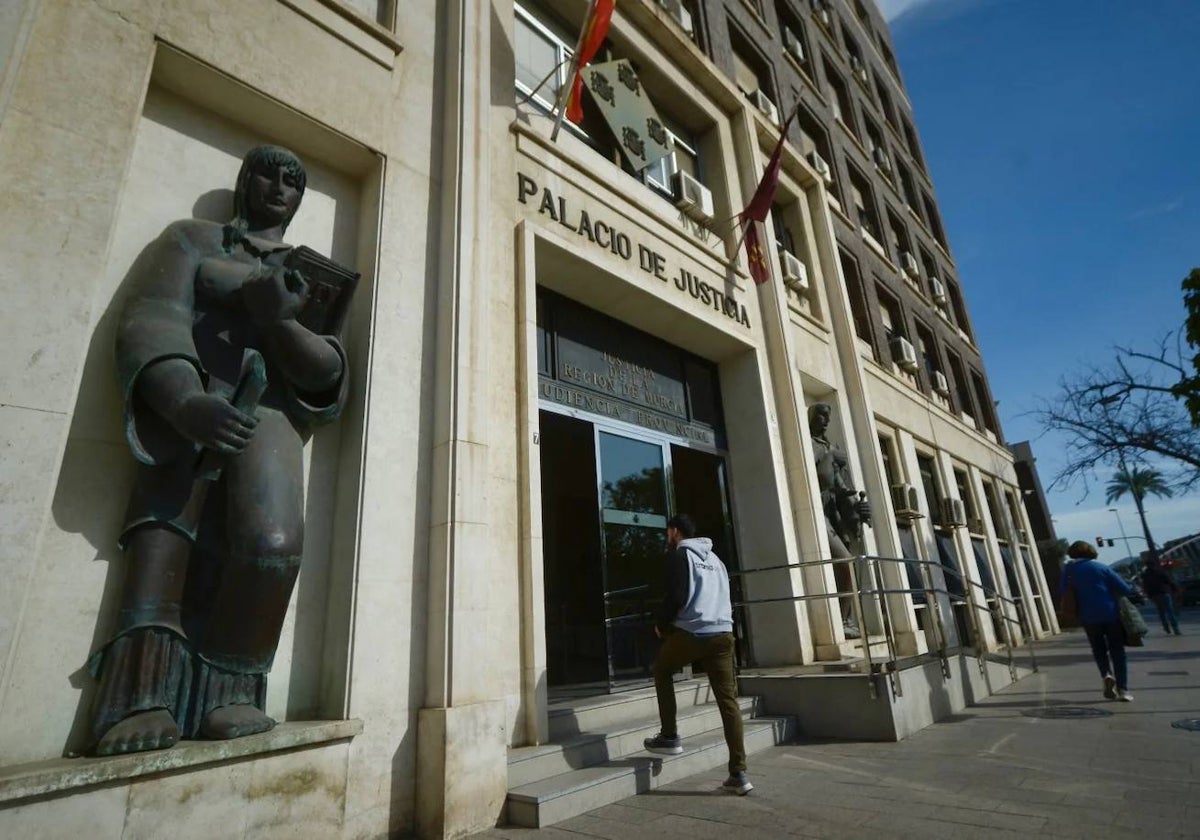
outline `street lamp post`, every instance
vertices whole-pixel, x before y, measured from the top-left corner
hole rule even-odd
[[[1129,542],[1129,538],[1127,535],[1117,508],[1109,508],[1108,510],[1116,515],[1123,541],[1125,544],[1127,552],[1127,556],[1132,556],[1132,551]]]

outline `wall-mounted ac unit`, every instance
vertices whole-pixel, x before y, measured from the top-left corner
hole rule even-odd
[[[1018,541],[1023,544],[1029,544],[1029,533],[1026,529],[1022,528],[1018,528],[1017,531],[1018,537]]]
[[[896,336],[891,340],[890,347],[892,356],[897,365],[903,369],[911,372],[919,368],[915,348],[907,339],[901,336]]]
[[[672,176],[672,190],[675,205],[691,218],[697,221],[706,222],[712,219],[714,212],[713,198],[710,190],[697,180],[681,169]]]
[[[900,265],[904,272],[911,277],[915,278],[919,276],[919,267],[916,259],[910,251],[901,251],[899,257]]]
[[[932,299],[937,305],[942,306],[946,304],[948,299],[945,287],[938,277],[934,276],[929,276],[929,286]]]
[[[949,382],[944,373],[940,371],[933,371],[932,376],[932,387],[935,392],[943,396],[948,396],[950,392]]]
[[[868,72],[866,67],[862,60],[857,55],[850,55],[850,64],[853,76],[863,85],[867,85],[869,81]]]
[[[891,485],[891,494],[895,515],[899,518],[911,520],[922,517],[919,508],[919,499],[916,487],[908,484]]]
[[[825,182],[827,186],[833,185],[833,178],[832,171],[828,163],[814,150],[808,153],[807,158],[812,167]]]
[[[659,0],[659,4],[668,14],[686,33],[690,37],[694,36],[694,28],[692,18],[690,13],[679,0]]]
[[[817,19],[825,28],[832,28],[832,12],[828,3],[823,0],[815,0],[814,5],[814,11]]]
[[[780,253],[784,285],[804,296],[809,290],[809,283],[806,265],[794,255],[785,249],[780,248]]]
[[[872,151],[872,157],[875,164],[879,169],[885,173],[891,173],[891,162],[885,150],[882,146],[876,146]]]
[[[941,500],[940,520],[939,524],[944,527],[961,527],[967,524],[963,500],[951,498],[945,498]]]
[[[778,112],[776,107],[769,97],[760,90],[756,90],[750,97],[755,106],[770,119],[773,124],[778,125],[779,121]]]
[[[986,534],[984,522],[981,517],[972,517],[967,520],[967,528],[970,533],[975,534],[982,535]]]
[[[786,51],[797,61],[801,63],[805,62],[804,48],[799,36],[791,28],[783,27],[783,43]]]

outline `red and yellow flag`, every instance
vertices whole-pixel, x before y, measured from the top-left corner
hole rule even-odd
[[[746,230],[745,239],[748,261],[749,272],[756,285],[761,285],[766,283],[770,280],[771,276],[765,253],[758,234],[758,222],[750,219]]]
[[[780,137],[766,167],[754,194],[746,207],[739,215],[739,220],[745,222],[747,226],[744,238],[750,274],[756,284],[761,285],[770,280],[770,273],[757,228],[758,224],[764,222],[771,209],[780,176],[782,150],[790,125],[798,112],[798,104],[781,127]]]
[[[584,22],[577,50],[570,96],[567,104],[566,117],[577,125],[581,124],[584,116],[581,102],[583,89],[582,70],[592,60],[607,36],[616,0],[594,0],[591,10]]]

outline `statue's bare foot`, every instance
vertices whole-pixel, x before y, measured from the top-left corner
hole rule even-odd
[[[230,739],[267,731],[274,728],[276,721],[252,705],[230,705],[218,708],[209,713],[201,723],[200,730],[205,737],[212,739]]]
[[[180,730],[170,713],[164,709],[156,709],[131,715],[110,728],[100,740],[95,751],[97,756],[105,756],[136,752],[170,748],[178,742],[180,735]]]

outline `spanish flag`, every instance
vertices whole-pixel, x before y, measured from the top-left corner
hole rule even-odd
[[[567,104],[566,113],[567,118],[577,125],[582,123],[584,117],[581,100],[583,87],[582,70],[592,60],[607,36],[616,0],[593,0],[591,8],[584,22],[575,56],[573,77],[570,96]]]

